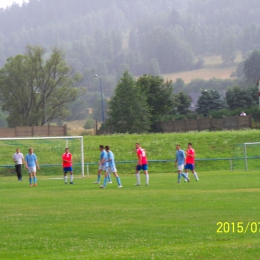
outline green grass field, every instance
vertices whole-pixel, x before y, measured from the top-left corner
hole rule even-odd
[[[18,182],[13,174],[0,173],[0,203],[1,207],[0,222],[0,259],[33,259],[38,260],[57,259],[154,259],[258,259],[260,255],[259,243],[260,233],[260,209],[258,205],[260,187],[259,158],[249,161],[249,172],[244,172],[242,162],[240,168],[230,172],[228,161],[208,161],[196,163],[196,170],[199,174],[200,182],[195,182],[192,175],[190,183],[177,184],[177,173],[172,163],[149,163],[150,185],[137,187],[133,186],[135,182],[134,169],[135,163],[116,165],[123,184],[123,189],[118,189],[115,180],[103,190],[93,183],[96,179],[97,165],[90,166],[90,177],[80,178],[80,167],[75,167],[75,185],[64,185],[62,178],[62,170],[60,166],[50,167],[42,167],[38,174],[38,187],[29,187],[27,173],[23,170],[23,182]],[[93,136],[84,136],[84,154],[86,163],[99,161],[99,144],[109,145],[114,153],[117,161],[134,161],[136,157],[134,143],[139,141],[146,150],[150,160],[174,159],[175,151],[175,144],[180,143],[184,149],[188,142],[192,142],[198,158],[232,158],[233,144],[238,143],[259,141],[260,130],[242,130],[244,131],[199,132],[160,134]],[[61,155],[65,147],[65,139],[61,142],[39,141],[5,141],[1,143],[0,165],[12,165],[11,157],[18,145],[25,155],[28,147],[33,146],[40,164],[50,163],[61,164]],[[79,143],[69,143],[76,163],[79,159]],[[253,154],[260,155],[259,151],[254,149]],[[141,181],[144,185],[144,175]]]
[[[38,177],[38,187],[29,187],[27,177],[21,182],[17,182],[15,177],[1,177],[0,188],[1,219],[0,224],[0,259],[56,259],[85,259],[216,259],[258,259],[260,255],[259,241],[260,235],[260,222],[259,193],[260,177],[258,171],[242,172],[217,171],[199,173],[200,182],[195,182],[191,175],[191,183],[176,184],[177,174],[170,173],[164,174],[150,174],[150,185],[137,187],[132,185],[136,182],[134,175],[122,174],[121,178],[123,185],[123,189],[118,189],[115,180],[103,190],[93,183],[96,179],[95,175],[82,179],[75,179],[75,185],[64,185],[63,180],[52,179],[48,177]],[[218,222],[227,222],[222,228]],[[240,229],[243,224],[243,233],[239,233]],[[244,232],[249,221],[249,228]],[[141,181],[144,185],[144,175]],[[218,228],[223,233],[217,233]]]

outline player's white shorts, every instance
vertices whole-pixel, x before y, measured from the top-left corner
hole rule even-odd
[[[33,167],[28,167],[28,173],[31,173],[36,172],[36,166],[31,166]]]
[[[116,167],[108,167],[107,170],[108,173],[113,173],[117,172],[117,171]]]
[[[99,170],[106,171],[107,167],[108,166],[102,165],[100,165],[99,168]]]
[[[183,171],[184,167],[183,163],[182,165],[178,165],[178,167],[177,167],[179,171]]]

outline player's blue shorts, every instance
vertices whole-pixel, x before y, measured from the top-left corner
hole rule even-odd
[[[66,173],[69,171],[70,172],[74,171],[73,170],[72,166],[68,166],[70,167],[63,167],[63,172]]]
[[[148,165],[146,164],[142,164],[144,165],[137,165],[136,168],[137,171],[144,170],[142,171],[148,170]]]
[[[186,164],[185,166],[185,170],[189,170],[193,171],[194,169],[194,164]]]

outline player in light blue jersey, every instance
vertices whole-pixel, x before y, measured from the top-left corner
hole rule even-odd
[[[178,172],[178,182],[176,183],[180,183],[181,179],[181,176],[183,176],[189,183],[189,179],[183,172],[184,167],[185,163],[185,155],[184,151],[180,149],[180,145],[178,143],[176,146],[176,157],[175,166],[177,166]]]
[[[100,183],[101,175],[101,174],[103,170],[106,174],[106,170],[108,166],[107,159],[107,152],[105,150],[103,145],[101,145],[99,146],[100,154],[100,160],[98,166],[99,164],[97,179],[97,181],[93,183],[97,184]],[[109,173],[108,178],[108,183],[112,183],[111,178]]]
[[[33,177],[34,185],[35,186],[37,186],[36,169],[36,165],[37,167],[37,169],[40,170],[39,163],[38,165],[37,157],[33,152],[33,148],[29,148],[29,152],[26,156],[25,161],[25,165],[28,170],[29,176],[29,182],[31,187],[32,185],[32,179]]]
[[[111,152],[109,146],[105,146],[105,149],[107,153],[107,159],[108,165],[105,177],[104,182],[102,186],[99,187],[102,188],[106,188],[106,184],[107,182],[109,173],[113,173],[116,178],[118,184],[118,188],[122,188],[122,186],[119,175],[118,176],[117,171],[114,159],[114,155],[112,151]]]

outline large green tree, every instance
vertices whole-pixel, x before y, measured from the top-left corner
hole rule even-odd
[[[192,101],[190,97],[182,91],[178,93],[175,97],[176,106],[177,110],[177,113],[181,115],[186,115],[189,111],[190,106]]]
[[[210,111],[223,109],[226,108],[226,104],[222,97],[221,96],[218,91],[214,90],[202,90],[201,93],[201,95],[198,100],[197,105],[197,110],[196,108],[197,113],[207,116]]]
[[[245,60],[244,65],[244,74],[248,82],[254,84],[259,80],[260,76],[260,51],[258,50],[256,50],[251,53],[251,55]]]
[[[150,130],[150,111],[145,93],[142,93],[140,89],[136,87],[136,83],[134,78],[127,70],[123,75],[118,83],[116,88],[114,94],[109,103],[108,117],[107,123],[115,132],[122,133],[140,133],[145,132]]]
[[[147,102],[150,108],[151,114],[151,131],[157,132],[156,123],[161,120],[164,116],[169,114],[173,111],[174,105],[173,85],[171,81],[164,82],[164,79],[158,76],[144,75],[138,78],[136,83],[138,88],[147,98]]]
[[[256,86],[243,88],[239,86],[232,86],[234,87],[228,89],[226,93],[226,101],[230,109],[244,108],[248,108],[252,106],[254,106],[258,104],[258,97],[257,95],[258,91],[258,87]]]
[[[69,112],[67,108],[69,103],[77,99],[84,91],[77,86],[81,79],[80,74],[74,74],[72,70],[66,63],[64,53],[60,50],[54,47],[48,55],[45,49],[39,46],[27,46],[25,54],[8,58],[6,63],[0,71],[0,98],[2,106],[2,110],[9,112],[7,120],[9,126],[42,125],[55,119],[65,119]]]

